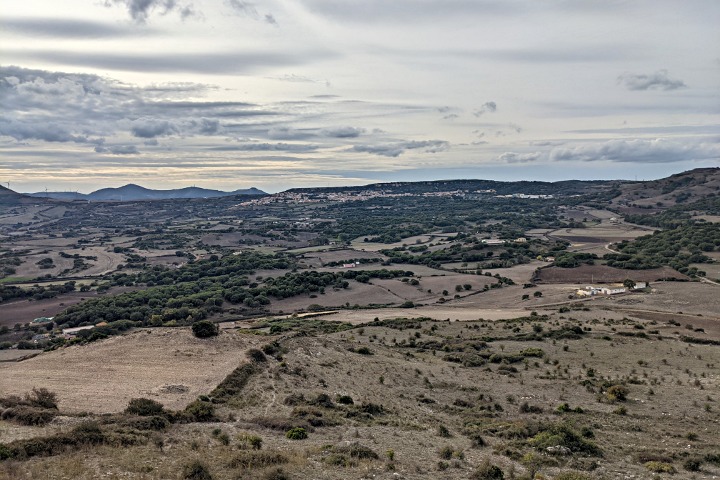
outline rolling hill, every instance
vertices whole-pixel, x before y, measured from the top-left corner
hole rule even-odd
[[[211,198],[238,195],[265,195],[265,192],[255,188],[241,189],[230,192],[194,187],[187,187],[179,189],[161,190],[150,189],[134,184],[129,184],[118,188],[106,188],[95,191],[89,194],[83,194],[75,192],[41,192],[29,194],[34,197],[43,197],[64,200],[111,201],[165,200],[170,199]]]

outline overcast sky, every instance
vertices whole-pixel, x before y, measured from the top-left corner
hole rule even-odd
[[[0,180],[18,191],[77,190],[84,192],[131,182],[158,189],[194,185],[229,190],[254,186],[271,192],[297,186],[331,186],[385,181],[460,178],[519,179],[653,179],[697,167],[720,165],[720,0],[256,0],[27,0],[3,2],[0,11]]]

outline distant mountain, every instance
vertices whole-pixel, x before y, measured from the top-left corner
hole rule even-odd
[[[111,201],[167,200],[172,199],[214,198],[237,195],[265,195],[266,193],[256,188],[241,189],[230,192],[194,187],[187,187],[179,189],[163,190],[150,189],[134,184],[130,184],[117,188],[106,188],[98,190],[86,195],[74,192],[41,192],[29,194],[34,197],[43,197],[64,200]]]

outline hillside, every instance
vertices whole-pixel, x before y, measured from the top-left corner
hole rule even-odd
[[[33,202],[37,201],[32,199],[29,196],[19,193],[2,186],[0,186],[0,204],[7,205],[14,205]]]
[[[625,183],[619,186],[620,194],[612,200],[614,206],[629,210],[634,208],[651,209],[661,209],[684,203],[691,203],[702,199],[710,195],[720,195],[720,168],[701,168],[680,173],[661,179],[652,181]]]

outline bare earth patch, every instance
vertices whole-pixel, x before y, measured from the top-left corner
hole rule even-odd
[[[208,393],[239,365],[247,349],[254,347],[259,339],[226,332],[213,339],[196,339],[187,328],[156,328],[147,330],[138,330],[127,335],[113,337],[83,346],[75,346],[43,354],[37,357],[17,363],[0,363],[0,391],[4,394],[22,394],[36,387],[44,387],[57,393],[62,411],[73,412],[90,411],[98,413],[122,412],[130,399],[136,397],[149,397],[172,409],[181,408],[201,394]]]

